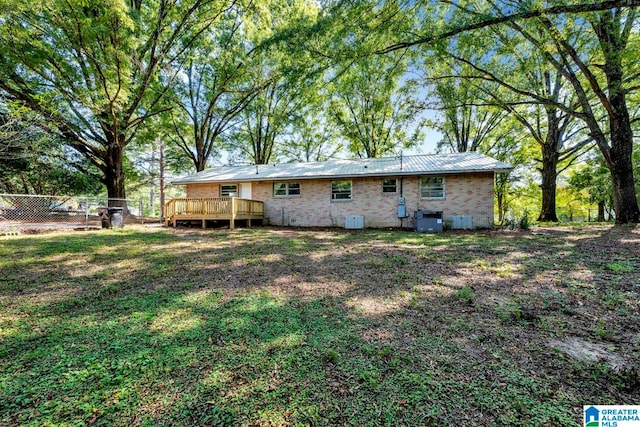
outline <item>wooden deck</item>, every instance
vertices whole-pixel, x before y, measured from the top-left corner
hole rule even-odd
[[[234,229],[235,225],[235,220],[247,220],[250,227],[252,219],[259,220],[264,219],[264,204],[260,201],[230,197],[222,197],[218,198],[177,198],[167,201],[164,206],[165,220],[165,226],[172,224],[175,228],[177,221],[183,220],[202,220],[202,228],[205,228],[207,220],[229,220],[230,224],[230,229]]]

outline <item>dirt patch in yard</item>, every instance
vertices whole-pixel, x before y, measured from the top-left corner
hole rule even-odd
[[[612,349],[604,344],[595,344],[576,337],[567,337],[562,340],[550,340],[549,345],[560,350],[572,358],[578,361],[585,361],[595,363],[604,363],[614,369],[624,369],[630,366],[620,355],[613,352]]]

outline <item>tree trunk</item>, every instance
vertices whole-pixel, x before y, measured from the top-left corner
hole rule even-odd
[[[604,201],[600,201],[598,202],[598,206],[597,221],[600,222],[604,222],[605,220],[605,203]]]
[[[507,207],[506,205],[505,196],[507,192],[507,186],[508,174],[499,174],[494,177],[495,185],[494,183],[497,204],[498,216],[498,222],[501,226],[503,224],[506,211]]]
[[[631,153],[627,156],[615,156],[617,161],[610,165],[610,169],[612,178],[615,219],[617,224],[636,223],[640,222],[640,213],[636,196],[635,189],[632,160],[631,159]]]
[[[541,186],[542,194],[542,202],[541,211],[537,221],[544,222],[558,222],[556,210],[557,170],[559,159],[558,149],[560,142],[559,140],[560,136],[558,130],[558,120],[555,114],[548,114],[548,127],[545,142],[542,146],[542,166],[540,169],[542,180]]]
[[[195,165],[196,167],[196,172],[200,172],[206,169],[206,159],[199,155],[197,159],[197,161]]]
[[[640,222],[640,211],[636,196],[632,156],[633,146],[633,134],[624,91],[621,88],[621,69],[618,71],[605,67],[610,85],[615,82],[617,89],[610,89],[611,110],[609,114],[609,121],[611,132],[611,147],[603,153],[609,167],[612,179],[615,218],[617,224],[636,223]]]
[[[164,143],[161,139],[159,144],[160,153],[159,170],[160,200],[160,214],[161,218],[164,218],[165,212],[164,213],[165,197],[165,185],[164,181],[165,171],[164,148]]]
[[[107,146],[104,158],[105,162],[104,173],[104,183],[107,189],[107,194],[109,199],[108,206],[120,206],[126,208],[125,177],[123,166],[123,155],[124,147],[120,145],[116,140]],[[124,140],[124,136],[120,137]]]
[[[616,15],[611,11],[601,13],[599,21],[592,23],[599,40],[604,56],[604,63],[603,70],[607,80],[607,88],[609,96],[609,106],[607,110],[611,139],[609,147],[604,140],[597,142],[609,167],[612,179],[615,219],[617,224],[640,223],[640,209],[636,198],[632,157],[633,145],[633,132],[627,105],[623,74],[622,54],[628,40],[628,33],[621,32],[621,28],[630,28],[626,26],[635,19],[635,11],[630,11],[625,24],[620,21],[620,15]]]
[[[553,171],[543,172],[541,188],[542,192],[542,202],[541,211],[537,221],[542,222],[558,222],[558,219],[556,211],[556,191],[557,187],[555,165]],[[543,165],[543,170],[544,168],[546,165]]]

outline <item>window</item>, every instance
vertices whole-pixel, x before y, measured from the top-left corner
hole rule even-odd
[[[343,181],[331,181],[331,200],[352,200],[352,182],[347,180]]]
[[[445,198],[444,183],[444,177],[426,177],[421,179],[421,198]]]
[[[382,192],[385,193],[397,193],[397,181],[394,177],[390,179],[383,179],[382,182]]]
[[[238,189],[236,184],[232,184],[234,185],[220,185],[220,197],[229,197],[234,196],[232,197],[237,197],[238,193]]]
[[[299,182],[292,182],[288,183],[273,183],[273,195],[276,197],[295,196],[299,196],[301,187]]]

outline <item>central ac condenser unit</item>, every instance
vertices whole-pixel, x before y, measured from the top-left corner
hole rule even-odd
[[[414,213],[414,230],[418,232],[430,232],[434,233],[443,231],[443,212],[439,211],[419,210]]]

